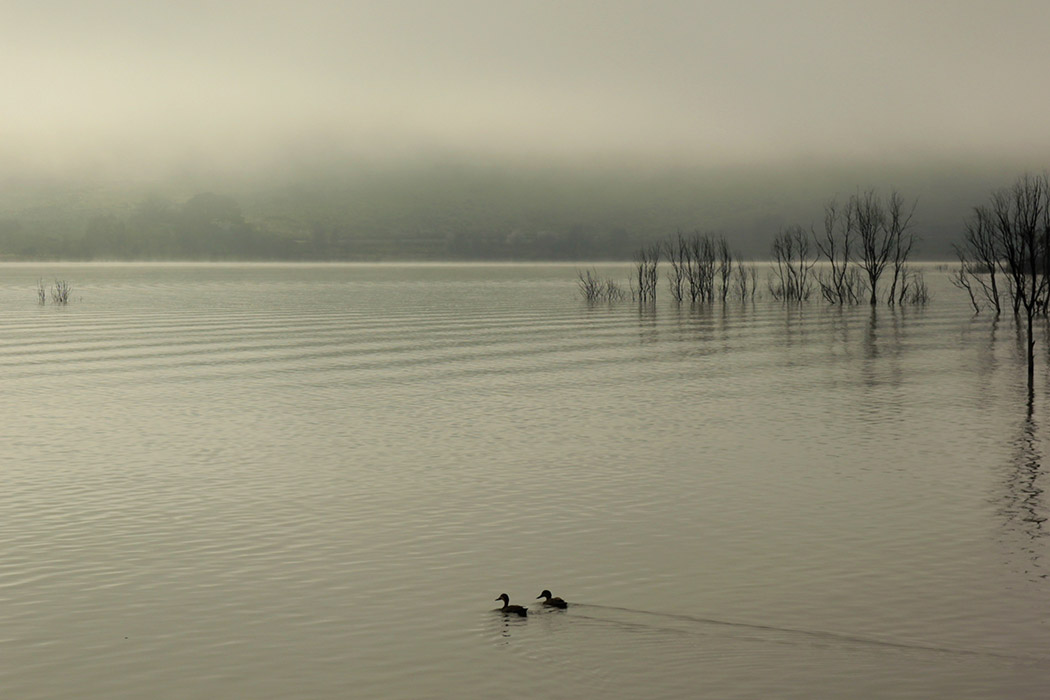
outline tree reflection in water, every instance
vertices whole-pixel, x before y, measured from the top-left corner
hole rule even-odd
[[[1040,448],[1038,426],[1034,417],[1034,396],[1029,390],[1025,417],[1016,441],[1012,467],[1007,480],[1007,497],[1003,512],[1007,531],[1021,537],[1020,548],[1025,557],[1025,573],[1032,578],[1048,579],[1044,561],[1046,506],[1042,497],[1043,490],[1040,486],[1043,454]]]

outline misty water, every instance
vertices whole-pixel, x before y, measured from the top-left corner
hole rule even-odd
[[[926,272],[934,299],[922,309],[791,307],[763,299],[691,308],[662,297],[652,309],[626,303],[589,306],[577,295],[572,265],[7,265],[0,266],[0,445],[0,687],[12,698],[683,698],[1042,698],[1050,686],[1050,564],[1047,534],[1048,371],[1042,336],[1033,405],[1029,409],[1021,347],[1011,321],[973,315],[966,298],[932,267]],[[72,304],[38,305],[35,283],[57,277],[74,283]],[[527,619],[494,612],[502,592],[531,609]],[[545,587],[571,602],[567,611],[546,610],[534,599]],[[600,269],[626,278],[626,265]]]

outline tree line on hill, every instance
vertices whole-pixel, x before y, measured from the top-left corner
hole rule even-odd
[[[424,229],[407,225],[403,231],[392,224],[383,225],[279,218],[251,222],[234,197],[205,192],[179,203],[157,196],[146,197],[124,214],[94,213],[81,220],[61,221],[0,217],[0,260],[253,260],[334,261],[415,260],[558,260],[629,259],[637,241],[625,228],[580,224],[553,226],[546,228],[506,227],[487,228],[477,224]]]

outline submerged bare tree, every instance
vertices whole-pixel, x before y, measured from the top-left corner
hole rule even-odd
[[[850,196],[847,207],[853,210],[857,228],[857,240],[860,256],[857,262],[867,279],[867,288],[871,305],[879,304],[879,282],[893,254],[901,251],[901,240],[910,223],[911,213],[903,214],[904,199],[897,191],[891,192],[885,204],[874,189],[863,193]],[[895,259],[895,271],[899,272],[908,256],[905,251],[903,258]],[[889,303],[896,301],[896,289],[890,289]],[[899,280],[895,277],[894,284]]]
[[[906,207],[903,197],[898,191],[892,191],[887,202],[887,232],[890,239],[890,260],[893,274],[887,299],[888,304],[916,303],[915,293],[918,288],[915,280],[922,281],[921,273],[909,271],[906,264],[918,237],[912,229],[912,220],[917,203],[914,200],[910,207]],[[921,301],[925,301],[924,294]],[[922,287],[926,288],[923,281]]]
[[[637,287],[634,291],[638,301],[647,303],[656,301],[658,270],[661,248],[661,244],[656,243],[640,249],[636,256],[636,277]]]
[[[757,271],[754,263],[739,263],[735,266],[733,274],[734,290],[734,295],[742,301],[755,298]]]
[[[639,251],[636,256],[636,277],[632,285],[639,300],[648,301],[655,299],[655,270],[662,255],[671,267],[666,276],[671,297],[678,302],[684,301],[687,295],[691,303],[714,301],[718,296],[725,302],[733,287],[734,255],[724,236],[715,237],[697,232],[687,236],[679,232],[674,237]]]
[[[855,304],[866,294],[870,304],[875,305],[879,302],[880,282],[888,269],[893,271],[885,301],[891,305],[909,302],[918,303],[925,300],[926,295],[917,292],[924,285],[917,285],[922,276],[907,269],[907,263],[917,238],[911,227],[916,203],[907,206],[902,195],[894,189],[885,201],[872,189],[851,196],[843,207],[832,201],[825,206],[824,236],[816,238],[816,246],[828,265],[818,278],[822,296],[830,303]]]
[[[811,233],[801,226],[796,225],[784,229],[775,237],[771,247],[773,263],[768,283],[770,291],[774,299],[788,301],[806,301],[812,293],[813,282],[811,276],[811,271],[816,262],[810,251]]]
[[[959,262],[959,268],[952,274],[952,284],[967,291],[976,313],[980,311],[979,297],[988,302],[997,314],[1001,313],[1001,296],[997,278],[1000,267],[999,263],[1002,256],[997,240],[995,221],[990,210],[986,207],[975,207],[972,218],[967,222],[963,243],[959,245],[953,245]]]
[[[928,302],[930,297],[929,290],[922,272],[914,270],[909,267],[903,267],[898,281],[897,304],[924,304]]]
[[[627,293],[621,285],[610,278],[602,278],[591,270],[581,271],[577,270],[577,284],[581,294],[588,302],[619,301],[626,298]]]
[[[42,279],[38,281],[37,290],[37,298],[39,303],[43,305],[47,303],[48,295],[53,304],[64,305],[68,304],[72,299],[72,295],[73,287],[71,283],[65,280],[55,279],[54,284],[49,288],[46,287]]]
[[[56,279],[54,284],[51,289],[51,297],[52,303],[65,305],[69,303],[72,292],[72,286],[68,281],[64,280]]]
[[[716,258],[716,247],[708,235],[695,232],[689,239],[688,243],[690,258],[690,265],[688,269],[688,276],[691,302],[704,302],[709,301],[713,298]]]
[[[998,263],[999,269],[1010,279],[1014,314],[1023,314],[1026,332],[1028,387],[1032,391],[1034,379],[1034,318],[1047,312],[1050,265],[1050,181],[1045,173],[1041,176],[1023,175],[1010,188],[994,192],[989,208],[996,244],[1002,255]]]
[[[721,300],[725,302],[729,293],[730,285],[730,279],[733,268],[733,256],[730,248],[724,236],[719,236],[717,243],[718,271],[720,282]]]
[[[669,288],[673,299],[678,302],[682,302],[684,295],[685,283],[687,279],[690,260],[689,246],[687,241],[679,230],[674,238],[664,243],[665,253],[671,268],[668,274]]]
[[[815,238],[815,243],[819,252],[827,262],[827,266],[817,278],[823,298],[830,303],[844,305],[858,303],[861,290],[860,280],[855,267],[852,263],[853,248],[856,235],[856,225],[852,207],[841,208],[834,199],[825,206],[824,233],[823,238]]]
[[[971,305],[976,313],[980,313],[981,307],[974,289],[975,280],[979,279],[978,275],[973,271],[969,263],[965,260],[960,258],[959,266],[950,273],[950,281],[954,286],[967,292]]]

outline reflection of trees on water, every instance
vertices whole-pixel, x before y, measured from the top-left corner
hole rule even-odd
[[[1049,576],[1043,569],[1042,550],[1045,546],[1046,505],[1042,496],[1041,479],[1043,454],[1039,446],[1038,427],[1034,417],[1034,400],[1029,394],[1025,418],[1016,439],[1014,452],[1006,482],[1006,502],[1002,510],[1006,530],[1021,537],[1021,552],[1026,558],[1026,573],[1045,580]]]
[[[981,395],[990,395],[996,382],[996,376],[1000,363],[996,355],[996,349],[999,331],[999,317],[995,316],[992,321],[986,342],[977,345],[979,352],[978,359],[979,365],[983,370],[976,373]]]
[[[903,384],[904,374],[901,365],[903,351],[902,344],[902,323],[903,319],[899,310],[893,310],[881,320],[877,309],[872,306],[864,332],[862,345],[863,349],[861,379],[866,386],[873,389],[881,385],[899,387]]]
[[[991,398],[1004,389],[1004,379],[1009,385],[1007,404],[1025,401],[1025,411],[1012,436],[1004,432],[1003,444],[1007,461],[1003,473],[1001,491],[996,497],[999,507],[997,513],[1001,519],[1001,544],[1007,548],[1009,559],[1031,581],[1046,581],[1050,576],[1046,570],[1045,555],[1049,554],[1050,539],[1045,536],[1050,526],[1046,525],[1048,509],[1043,494],[1042,464],[1045,450],[1042,444],[1045,438],[1037,421],[1034,386],[1015,374],[1013,358],[1024,358],[1027,342],[1024,329],[1020,323],[1007,323],[1004,328],[1001,316],[993,316],[990,325],[974,320],[966,330],[965,339],[969,342],[971,332],[981,340],[972,344],[977,348],[976,396]],[[999,351],[1003,347],[1009,348],[1011,361],[1004,363]],[[1050,375],[1044,379],[1050,387]]]
[[[658,315],[657,310],[654,305],[646,303],[639,303],[638,308],[638,325],[639,339],[642,344],[653,344],[659,342]]]

